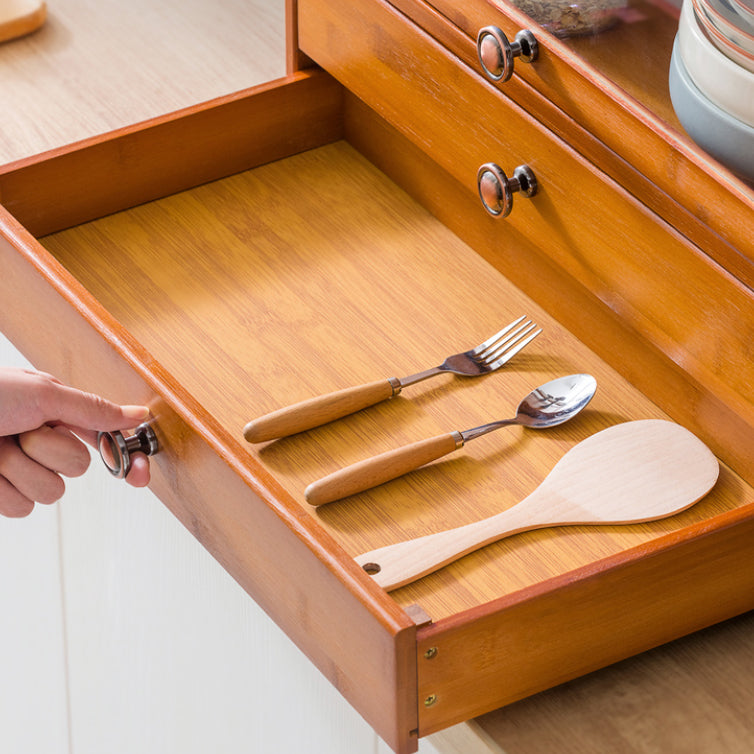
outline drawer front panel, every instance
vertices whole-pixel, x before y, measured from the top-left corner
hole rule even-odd
[[[517,106],[457,60],[388,4],[359,0],[337,5],[316,0],[302,0],[299,5],[301,47],[472,193],[477,193],[476,176],[480,164],[494,160],[510,173],[514,166],[526,163],[535,170],[541,191],[530,200],[515,196],[512,215],[496,224],[489,241],[515,231],[534,243],[566,274],[588,289],[629,326],[701,385],[698,412],[709,436],[720,432],[713,427],[729,422],[732,433],[727,455],[741,469],[751,473],[751,460],[739,450],[742,437],[739,416],[749,428],[754,422],[754,410],[749,387],[754,381],[751,345],[754,340],[754,304],[751,290],[720,270],[716,264]],[[721,417],[705,416],[704,391],[728,406]],[[468,216],[467,223],[488,223],[480,203],[477,216]]]
[[[150,405],[161,450],[152,459],[152,489],[185,526],[295,642],[396,751],[416,750],[416,714],[415,624],[366,577],[313,520],[301,514],[267,470],[251,461],[241,448],[81,286],[0,207],[0,297],[3,302],[0,327],[32,363],[70,383],[122,402]]]
[[[475,0],[460,4],[451,0],[391,0],[393,4],[483,77],[476,49],[477,32],[488,24],[500,27],[511,41],[522,27],[533,29],[539,42],[537,60],[528,64],[516,60],[513,79],[494,85],[601,167],[632,193],[706,249],[732,273],[754,285],[754,241],[751,231],[754,220],[754,204],[751,191],[722,170],[685,136],[672,109],[667,84],[671,47],[679,23],[670,10],[648,1],[631,4],[641,23],[622,23],[596,45],[590,37],[572,38],[565,43],[546,32],[510,3]]]
[[[421,735],[425,735],[552,687],[570,680],[751,609],[754,580],[748,553],[754,529],[750,510],[731,513],[728,526],[711,532],[699,525],[685,537],[671,536],[665,550],[628,567],[617,558],[606,570],[568,575],[546,596],[529,589],[491,610],[470,619],[462,626],[431,626],[419,632],[419,699],[434,695],[439,702],[421,711]],[[431,661],[422,659],[427,651],[434,648]]]

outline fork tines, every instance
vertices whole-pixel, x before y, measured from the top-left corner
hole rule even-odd
[[[500,366],[508,361],[543,331],[534,323],[522,316],[491,337],[472,351],[475,359],[493,369]]]

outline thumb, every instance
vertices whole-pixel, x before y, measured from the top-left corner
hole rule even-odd
[[[111,430],[132,428],[145,421],[150,415],[149,407],[129,405],[121,406],[95,394],[86,392],[60,384],[54,384],[54,388],[46,393],[41,408],[47,422],[54,421],[90,430]]]

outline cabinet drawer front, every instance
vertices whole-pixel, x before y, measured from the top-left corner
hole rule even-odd
[[[679,24],[673,6],[640,1],[631,5],[631,11],[641,23],[622,21],[602,37],[574,37],[565,42],[548,33],[512,4],[483,0],[470,0],[461,6],[453,0],[394,0],[390,3],[412,19],[479,75],[483,75],[476,48],[476,35],[484,26],[499,26],[511,41],[522,28],[532,29],[538,41],[538,56],[531,64],[515,61],[515,73],[510,81],[492,84],[573,145],[632,193],[714,256],[721,264],[751,286],[754,282],[754,202],[752,192],[702,151],[684,133],[671,106],[667,83],[671,48]]]
[[[575,279],[669,359],[682,367],[701,387],[696,411],[712,437],[726,424],[730,427],[728,455],[740,469],[751,471],[751,461],[737,449],[754,419],[750,386],[754,381],[751,345],[754,340],[753,300],[751,290],[720,270],[712,260],[501,93],[480,78],[388,4],[357,0],[334,8],[320,0],[303,0],[299,3],[301,48],[418,146],[471,193],[477,193],[476,176],[480,165],[492,160],[509,172],[524,162],[533,168],[541,189],[531,200],[515,195],[513,212],[491,230],[490,246],[514,230],[540,248],[563,273]],[[480,203],[477,215],[466,217],[468,224],[489,222]],[[725,404],[721,417],[703,416],[719,401]]]

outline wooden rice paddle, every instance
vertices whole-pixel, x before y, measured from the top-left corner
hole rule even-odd
[[[669,516],[688,508],[708,493],[718,479],[719,467],[717,459],[699,439],[679,425],[664,420],[640,420],[616,425],[595,434],[573,447],[556,464],[542,483],[520,503],[501,513],[474,523],[380,548],[356,557],[356,561],[386,590],[392,590],[422,577],[480,548],[510,535],[533,529],[564,525],[609,525],[651,521]]]

